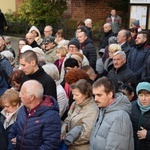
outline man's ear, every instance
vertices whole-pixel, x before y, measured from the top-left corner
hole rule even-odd
[[[110,99],[113,98],[113,92],[109,92],[108,95],[108,96]]]
[[[29,63],[33,66],[37,65],[36,64],[35,60],[31,60],[31,63]]]

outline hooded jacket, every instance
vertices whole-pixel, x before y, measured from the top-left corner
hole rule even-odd
[[[127,97],[125,96],[121,93],[117,93],[116,95],[115,93],[115,101],[107,107],[105,108],[100,108],[99,110],[99,114],[96,121],[94,127],[93,125],[93,130],[90,139],[90,150],[134,150],[134,146],[133,133],[132,124],[129,116],[131,112],[131,104]]]
[[[12,127],[9,132],[9,141],[8,150],[54,150],[58,150],[59,143],[60,141],[61,125],[61,121],[58,112],[59,108],[57,103],[55,99],[51,97],[47,96],[44,96],[42,101],[36,110],[33,111],[33,113],[28,112],[26,107],[24,106],[20,108],[16,122],[12,125]],[[15,147],[11,142],[11,139],[16,137],[17,142]]]
[[[32,26],[29,30],[29,33],[33,32],[31,31],[35,31],[39,34],[38,35],[35,39],[35,40],[39,46],[42,42],[44,40],[41,38],[41,34],[37,27],[36,26]]]

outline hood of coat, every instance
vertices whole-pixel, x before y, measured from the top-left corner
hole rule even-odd
[[[29,33],[33,32],[31,31],[36,31],[38,33],[38,37],[41,38],[41,34],[37,27],[36,26],[32,26],[29,30]]]
[[[56,99],[51,96],[45,95],[43,96],[43,100],[40,105],[37,109],[38,110],[34,112],[33,116],[37,116],[47,111],[51,110],[59,112],[59,107],[57,101],[55,100]]]
[[[114,111],[112,112],[119,110],[123,110],[129,114],[131,114],[132,105],[131,104],[127,97],[121,93],[116,93],[115,96],[115,101],[105,109],[106,113],[109,112]]]

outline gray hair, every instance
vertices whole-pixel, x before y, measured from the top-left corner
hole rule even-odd
[[[124,51],[118,51],[114,53],[113,56],[120,55],[126,60],[126,55]]]
[[[59,80],[59,72],[56,66],[57,65],[55,65],[51,63],[48,63],[42,66],[42,67],[47,74],[50,75],[55,82]]]
[[[92,20],[89,18],[84,21],[85,25],[89,23],[92,23]]]
[[[26,92],[27,96],[32,95],[33,94],[36,98],[41,99],[42,99],[44,91],[42,84],[36,80],[29,80],[25,82],[24,82],[22,86],[23,88],[23,86],[26,87]]]

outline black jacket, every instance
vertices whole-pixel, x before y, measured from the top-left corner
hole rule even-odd
[[[89,39],[86,39],[82,44],[81,42],[81,47],[80,47],[83,52],[83,53],[87,58],[89,62],[89,64],[95,71],[96,69],[96,65],[97,57],[96,48],[94,46],[92,41],[88,38]]]
[[[39,68],[36,72],[31,75],[24,75],[22,80],[22,84],[26,81],[31,80],[31,79],[39,81],[43,86],[44,90],[44,93],[42,94],[47,95],[53,96],[57,101],[57,97],[56,86],[55,81],[42,69],[44,68],[39,67]]]
[[[137,103],[137,101],[133,101],[132,104],[132,112],[131,119],[133,127],[134,135],[135,150],[150,150],[150,110],[142,115],[141,111]],[[147,134],[146,139],[142,140],[139,140],[137,136],[137,131],[140,130],[141,130],[140,127],[141,126],[147,130]]]
[[[124,83],[125,83],[132,86],[134,89],[136,86],[137,82],[136,77],[133,71],[130,70],[126,65],[125,63],[124,65],[122,65],[117,71],[114,67],[113,69],[109,71],[108,76],[109,79],[111,79],[115,86],[115,89],[117,93],[119,87]]]
[[[7,139],[6,132],[1,122],[0,123],[0,150],[7,150]]]
[[[125,52],[126,56],[127,59],[129,54],[129,53],[131,49],[131,47],[128,42],[126,42],[122,45],[121,46],[122,50]]]
[[[108,40],[111,36],[115,36],[115,33],[111,32],[113,31],[111,30],[108,32],[103,34],[101,38],[100,39],[99,45],[99,49],[106,48],[104,47],[108,46],[109,42],[108,44]]]

